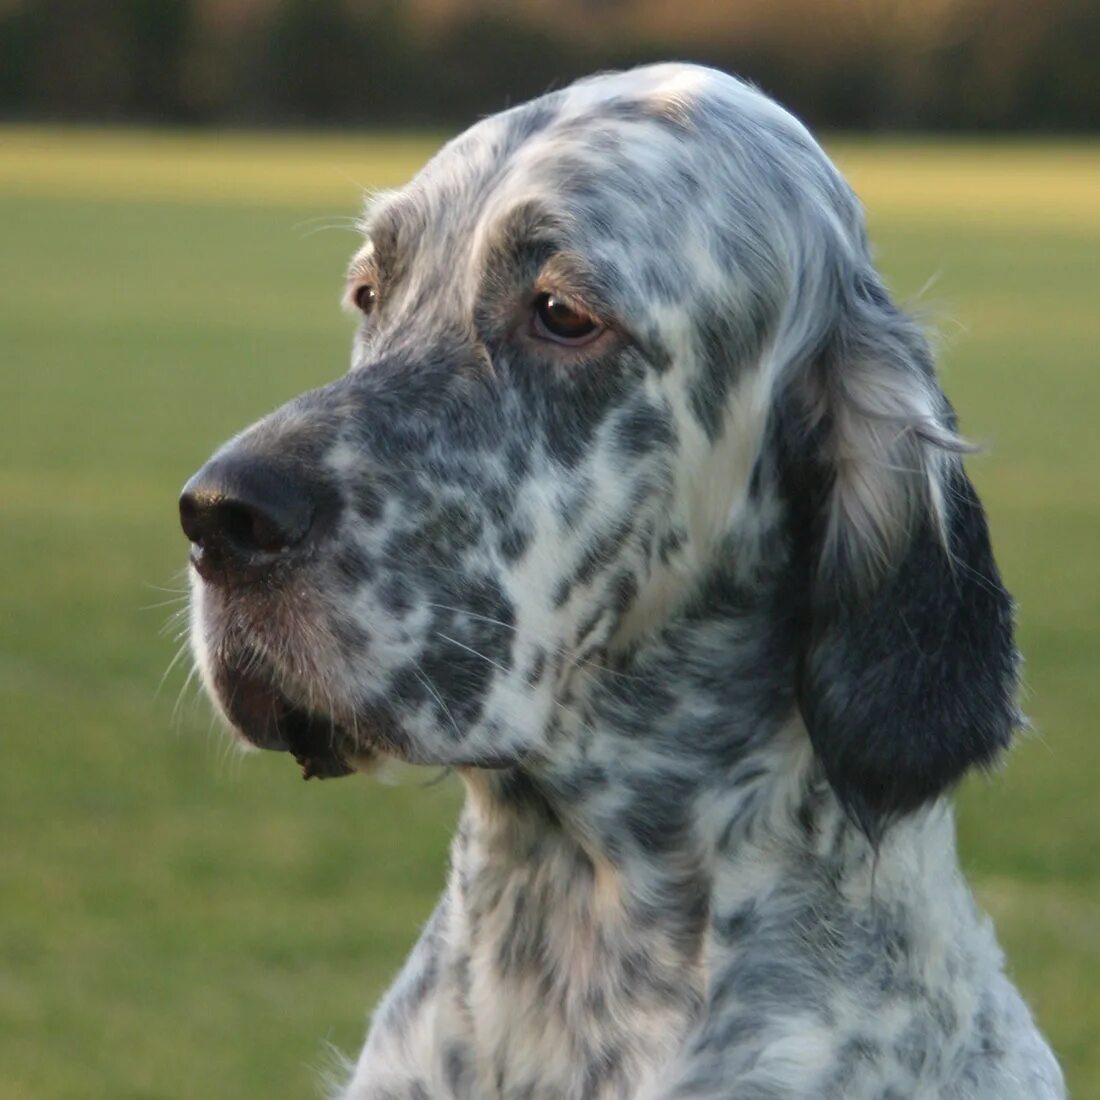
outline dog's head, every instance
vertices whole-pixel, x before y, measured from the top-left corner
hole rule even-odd
[[[778,583],[797,598],[802,624],[792,694],[833,787],[865,825],[920,804],[1005,745],[1014,719],[1011,607],[994,567],[982,511],[959,462],[960,443],[920,332],[892,303],[870,261],[859,204],[803,126],[755,90],[713,70],[669,64],[595,78],[482,122],[446,146],[404,190],[371,201],[347,281],[348,306],[361,313],[350,373],[274,412],[223,447],[186,486],[179,507],[193,549],[193,642],[209,689],[234,726],[256,745],[291,750],[312,774],[337,774],[381,751],[439,765],[503,767],[552,755],[558,711],[578,704],[591,666],[628,662],[721,570],[743,586]]]

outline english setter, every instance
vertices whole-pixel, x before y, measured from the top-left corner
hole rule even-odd
[[[959,874],[948,792],[968,769],[996,763],[1018,723],[1012,603],[997,574],[982,508],[960,462],[964,448],[920,330],[893,302],[872,263],[859,202],[804,127],[758,91],[724,74],[688,64],[597,76],[481,122],[446,146],[404,190],[372,199],[347,279],[347,303],[361,314],[349,373],[270,414],[221,449],[186,485],[179,507],[191,548],[194,647],[212,697],[249,743],[294,754],[307,776],[340,776],[387,756],[454,769],[467,787],[444,896],[373,1022],[345,1100],[902,1100],[1033,1100],[1065,1096],[1060,1070],[1003,969],[995,938]]]

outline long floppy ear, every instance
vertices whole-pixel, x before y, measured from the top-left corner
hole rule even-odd
[[[781,432],[781,473],[793,528],[795,561],[807,594],[797,697],[814,749],[844,807],[874,841],[891,820],[942,794],[972,766],[990,764],[1007,745],[1020,718],[1015,701],[1018,658],[1013,639],[1013,604],[994,563],[984,511],[960,461],[966,447],[955,433],[954,413],[936,383],[929,348],[917,326],[894,306],[875,273],[868,269],[842,287],[839,320],[814,361],[790,382]]]

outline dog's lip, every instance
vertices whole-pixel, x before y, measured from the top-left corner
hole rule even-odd
[[[289,752],[300,765],[304,778],[331,778],[349,774],[354,770],[346,758],[349,753],[362,754],[345,728],[331,716],[318,713],[294,702],[277,686],[273,675],[254,660],[223,664],[216,676],[220,696],[228,718],[249,742],[263,749]]]

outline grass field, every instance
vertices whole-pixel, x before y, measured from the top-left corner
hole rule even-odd
[[[404,180],[433,147],[424,140],[78,133],[0,129],[0,329],[0,725],[0,1099],[312,1097],[330,1044],[354,1051],[370,1005],[413,940],[439,887],[458,794],[451,785],[301,784],[289,758],[228,753],[201,700],[172,709],[185,675],[178,668],[156,689],[176,647],[159,630],[177,602],[185,547],[175,519],[177,489],[217,442],[265,410],[343,370],[349,331],[335,304],[361,186],[389,186]],[[1021,745],[1001,776],[968,784],[959,810],[963,857],[983,904],[996,919],[1012,970],[1064,1061],[1076,1100],[1100,1100],[1100,667],[1100,147],[1063,144],[836,143],[834,151],[867,203],[883,266],[896,290],[939,318],[946,383],[968,433],[992,447],[971,466],[989,509],[1002,567],[1018,598],[1034,736]]]

